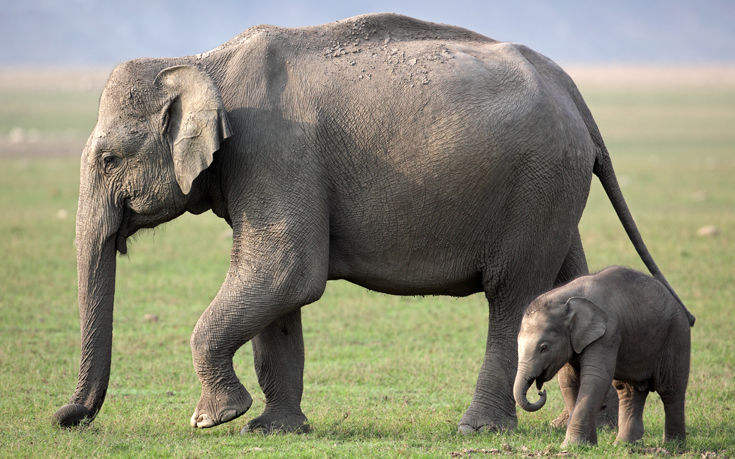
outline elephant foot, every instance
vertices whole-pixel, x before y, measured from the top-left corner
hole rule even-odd
[[[562,449],[567,448],[571,446],[585,446],[583,445],[592,446],[597,445],[597,438],[590,439],[580,438],[567,438],[562,442],[560,446]]]
[[[208,391],[203,388],[201,397],[193,414],[190,423],[192,427],[199,428],[209,428],[232,420],[244,414],[250,407],[252,403],[252,398],[243,385],[238,383],[236,387],[227,387],[223,390],[215,392]]]
[[[641,443],[642,437],[643,435],[638,436],[634,435],[628,436],[626,435],[622,436],[619,434],[616,438],[613,443],[613,445],[626,444],[637,444]]]
[[[604,408],[598,413],[597,418],[596,425],[601,428],[617,429],[618,425],[618,421],[617,404],[614,408],[606,407]]]
[[[596,424],[598,427],[605,428],[616,429],[618,425],[618,407],[617,398],[613,399],[609,399],[607,404],[604,405],[599,412],[596,419]],[[570,416],[568,411],[565,407],[562,412],[550,423],[553,428],[563,428],[567,426]]]
[[[488,432],[497,432],[513,430],[517,427],[517,418],[515,415],[511,416],[506,415],[494,417],[467,412],[460,421],[458,428],[458,433],[465,435],[469,435]]]
[[[565,428],[569,420],[569,413],[566,408],[562,410],[562,412],[551,422],[551,426],[555,428]]]
[[[310,429],[306,416],[300,412],[294,414],[270,413],[266,410],[262,415],[252,420],[242,429],[241,434],[252,433],[272,434],[277,433],[287,433],[291,432],[300,433],[308,433]]]

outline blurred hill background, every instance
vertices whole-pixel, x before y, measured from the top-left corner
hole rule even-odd
[[[388,1],[326,0],[322,1],[150,0],[110,1],[80,0],[0,0],[0,66],[86,66],[111,65],[133,57],[190,55],[213,48],[251,26],[264,23],[285,26],[316,25],[363,13],[387,11],[405,14],[426,20],[463,26],[500,40],[524,43],[561,63],[643,63],[651,65],[735,63],[735,2],[728,0],[618,0],[613,2],[573,0],[479,1]]]

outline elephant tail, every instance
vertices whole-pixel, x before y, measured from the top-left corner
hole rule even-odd
[[[653,259],[642,238],[623,196],[613,168],[609,154],[604,145],[598,146],[598,154],[594,165],[593,172],[599,179],[628,236],[640,257],[654,278],[663,284],[680,304],[688,319],[690,327],[694,325],[696,319],[688,310],[667,280]]]

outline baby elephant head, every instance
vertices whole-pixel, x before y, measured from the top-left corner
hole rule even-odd
[[[546,399],[546,392],[541,390],[543,384],[551,379],[574,354],[579,354],[589,345],[605,334],[607,319],[605,312],[587,299],[578,297],[568,298],[566,301],[544,295],[531,302],[523,318],[518,339],[518,369],[514,386],[514,399],[526,411],[535,411],[544,406]],[[525,394],[535,380],[540,398],[536,403],[529,402]]]

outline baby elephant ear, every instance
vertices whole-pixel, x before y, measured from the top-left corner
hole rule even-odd
[[[571,319],[571,340],[573,349],[575,353],[579,354],[589,345],[604,335],[606,331],[607,317],[605,311],[600,308],[592,302],[585,298],[577,297],[572,297],[567,302]]]
[[[208,75],[195,66],[174,66],[162,70],[155,79],[155,83],[164,93],[168,101],[163,112],[161,122],[162,133],[170,146],[175,176],[181,190],[184,194],[188,194],[196,177],[213,162],[213,153],[219,149],[222,141],[232,135],[227,116],[218,89]]]

